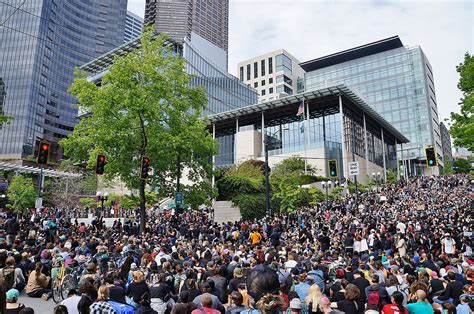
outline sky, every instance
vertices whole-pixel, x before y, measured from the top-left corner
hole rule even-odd
[[[229,72],[236,76],[238,62],[275,50],[283,48],[302,62],[389,37],[398,35],[405,46],[420,46],[431,63],[434,73],[435,85],[440,122],[449,117],[449,112],[459,111],[459,102],[462,95],[457,88],[458,76],[456,66],[463,61],[465,52],[474,53],[474,1],[446,0],[328,0],[230,0],[229,17]],[[141,16],[144,14],[145,0],[129,0],[129,10]]]

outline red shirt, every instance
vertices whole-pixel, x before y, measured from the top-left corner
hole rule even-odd
[[[204,308],[198,309],[193,310],[191,314],[220,314],[221,312],[211,308],[206,307],[202,307]]]
[[[408,310],[405,307],[403,313],[401,312],[396,304],[388,304],[383,307],[382,312],[384,314],[409,314]]]

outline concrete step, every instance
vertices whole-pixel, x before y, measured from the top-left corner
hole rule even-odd
[[[240,210],[238,207],[234,207],[230,201],[215,201],[213,205],[214,211],[214,221],[218,223],[232,222],[239,221],[241,218]]]

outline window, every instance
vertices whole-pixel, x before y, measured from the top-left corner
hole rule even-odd
[[[273,58],[271,57],[269,58],[268,59],[268,73],[271,74],[273,73]]]
[[[261,76],[264,76],[265,74],[265,60],[261,60]]]
[[[257,78],[258,76],[258,63],[256,62],[254,62],[254,78]]]
[[[276,82],[278,83],[283,82],[289,85],[292,85],[292,81],[288,76],[281,74],[283,75],[278,75],[276,78]]]
[[[273,87],[269,88],[269,94],[272,94],[273,92]]]
[[[266,91],[264,88],[261,92],[261,94],[263,97],[266,93]]]
[[[269,78],[269,84],[272,84],[273,82],[273,78]]]
[[[280,85],[276,87],[276,92],[279,93],[285,93],[289,95],[292,95],[293,93],[292,89],[285,85]]]
[[[292,60],[287,56],[282,54],[275,56],[276,64],[276,71],[288,71],[291,75],[292,71]]]
[[[251,67],[249,63],[247,66],[247,80],[250,80],[251,76],[250,71]]]
[[[244,69],[242,65],[240,68],[240,80],[243,81],[244,77]]]
[[[265,84],[265,80],[262,80],[261,82],[261,86],[264,86]]]
[[[257,88],[258,86],[258,82],[254,82],[254,88]]]

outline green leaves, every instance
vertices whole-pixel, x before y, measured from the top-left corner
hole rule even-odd
[[[457,71],[460,75],[458,87],[463,93],[463,97],[460,104],[461,108],[459,113],[451,112],[451,119],[452,123],[450,127],[450,133],[454,140],[454,145],[457,147],[464,147],[470,151],[474,152],[474,87],[474,57],[468,53],[465,54],[464,62],[457,67]]]
[[[0,125],[4,124],[5,123],[10,123],[13,118],[12,116],[8,116],[0,115]]]
[[[166,181],[175,181],[177,173],[177,160],[180,160],[181,169],[189,169],[189,177],[197,181],[207,179],[211,172],[210,156],[217,151],[217,146],[206,128],[206,123],[199,116],[207,105],[206,95],[203,87],[190,87],[190,76],[185,70],[185,60],[180,56],[173,53],[164,35],[155,36],[152,30],[148,29],[141,38],[142,47],[116,59],[115,63],[104,76],[100,86],[87,81],[84,73],[77,72],[75,81],[68,91],[78,99],[79,106],[91,113],[81,120],[69,137],[61,141],[67,156],[78,162],[86,162],[90,168],[94,167],[98,153],[106,155],[105,178],[110,180],[117,178],[124,182],[130,188],[142,188],[143,183],[138,176],[141,157],[146,156],[150,157],[153,171],[153,179],[148,182],[155,186],[167,186]]]
[[[33,182],[31,178],[26,178],[22,176],[14,176],[11,183],[8,188],[7,192],[8,202],[7,207],[11,209],[16,213],[20,213],[23,214],[28,212],[28,209],[33,208],[35,204],[36,195],[35,188]]]

